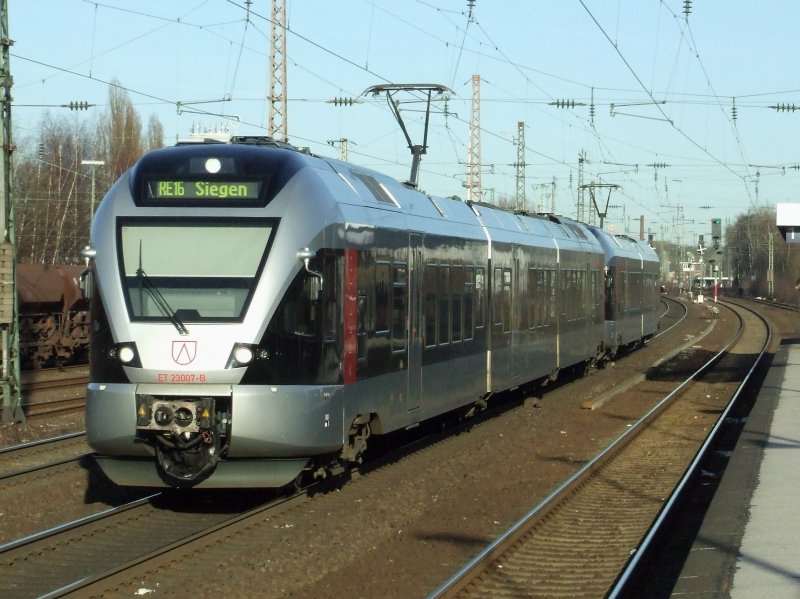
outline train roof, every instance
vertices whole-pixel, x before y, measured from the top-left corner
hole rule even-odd
[[[641,240],[637,240],[625,235],[615,235],[597,227],[588,227],[594,236],[595,235],[605,250],[608,261],[616,257],[623,257],[639,259],[649,262],[654,262],[658,263],[659,259],[654,249],[646,242]]]
[[[261,190],[265,206],[298,174],[317,192],[327,188],[330,200],[339,205],[341,211],[358,222],[357,213],[345,206],[394,212],[399,216],[394,221],[398,227],[423,230],[440,230],[443,222],[476,227],[481,224],[491,232],[493,239],[530,244],[531,236],[557,240],[562,248],[572,247],[600,251],[597,240],[587,225],[564,217],[508,210],[492,204],[465,201],[457,196],[444,197],[427,194],[416,187],[374,170],[332,158],[319,156],[267,137],[233,137],[229,143],[212,140],[195,141],[157,150],[144,155],[131,170],[130,185],[134,199],[145,195],[137,192],[154,180],[186,177],[190,179],[205,174],[204,165],[209,158],[214,158],[221,167],[218,175],[230,178],[267,178],[266,191]],[[219,206],[238,205],[228,200]]]

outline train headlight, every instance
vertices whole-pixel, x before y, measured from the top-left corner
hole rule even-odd
[[[128,345],[122,345],[118,350],[117,354],[120,361],[124,364],[129,364],[135,359],[136,353],[132,347]]]
[[[253,350],[247,346],[240,346],[235,349],[234,353],[234,357],[237,362],[242,365],[249,364],[252,360],[254,356]]]
[[[124,366],[137,367],[141,367],[141,363],[135,343],[131,342],[126,342],[113,345],[108,349],[107,353],[108,359],[116,360]]]
[[[236,343],[233,348],[226,367],[229,368],[235,368],[246,367],[256,360],[268,359],[268,352],[264,349],[252,344]]]

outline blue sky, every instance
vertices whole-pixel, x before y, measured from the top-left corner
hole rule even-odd
[[[516,195],[517,123],[525,125],[526,200],[528,208],[550,207],[554,180],[557,212],[575,217],[580,152],[586,152],[585,183],[615,184],[605,224],[636,234],[640,214],[655,237],[691,241],[699,234],[709,236],[711,217],[728,222],[757,207],[795,200],[800,176],[800,154],[796,148],[800,125],[800,112],[778,111],[769,106],[800,104],[800,78],[797,74],[799,3],[787,1],[692,0],[687,20],[683,0],[475,0],[470,14],[467,0],[287,0],[287,120],[290,142],[335,157],[340,150],[328,140],[349,139],[349,160],[406,180],[412,156],[384,97],[362,96],[367,87],[387,83],[434,83],[453,90],[446,103],[436,102],[420,174],[420,187],[436,195],[466,194],[465,184],[472,102],[472,76],[480,74],[481,176],[485,199]],[[34,140],[44,110],[90,121],[106,106],[109,82],[116,78],[125,87],[145,123],[153,113],[163,122],[169,143],[194,131],[226,129],[235,134],[263,134],[267,125],[271,0],[253,0],[248,11],[244,0],[38,0],[8,0],[16,143]],[[421,113],[409,110],[403,112],[413,143],[422,143]],[[76,113],[57,106],[83,100],[98,107]],[[337,106],[329,101],[343,96],[363,100],[351,106]],[[550,103],[568,99],[586,105],[565,109]]]

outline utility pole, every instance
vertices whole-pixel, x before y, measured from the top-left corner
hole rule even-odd
[[[13,151],[11,119],[11,89],[13,82],[10,70],[9,49],[12,44],[8,27],[8,0],[0,0],[0,137],[2,137],[2,155],[0,159],[0,232],[2,238],[0,245],[0,335],[2,347],[2,367],[0,373],[0,390],[2,390],[2,421],[25,421],[21,406],[20,364],[19,357],[18,302],[16,283],[16,252],[14,222],[14,208],[11,183],[12,175],[12,163],[11,156]]]
[[[767,295],[770,300],[774,299],[774,248],[773,233],[770,231],[768,235],[768,269],[767,276],[768,290]]]
[[[91,175],[91,199],[90,224],[90,229],[93,219],[96,200],[96,166],[105,166],[105,161],[101,160],[81,160],[81,166],[92,166]]]
[[[286,19],[285,0],[272,0],[271,40],[270,55],[269,126],[268,134],[275,140],[288,142],[287,103],[286,88],[287,80],[286,57]]]

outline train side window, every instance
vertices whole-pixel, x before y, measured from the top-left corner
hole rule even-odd
[[[375,286],[375,332],[384,334],[389,333],[389,329],[390,279],[391,265],[386,262],[377,262],[375,271],[376,275]]]
[[[425,347],[435,347],[437,343],[436,332],[437,334],[437,298],[438,276],[438,267],[434,264],[427,264],[425,268],[424,279],[424,287],[425,291],[424,302],[424,313],[425,323],[424,327],[425,335]]]
[[[628,302],[628,272],[626,271],[621,273],[621,284],[622,288],[619,295],[621,307],[624,311]]]
[[[572,297],[573,293],[573,276],[574,272],[569,269],[564,272],[563,283],[562,290],[563,288],[564,307],[564,311],[567,320],[571,320],[573,313],[573,301]]]
[[[493,272],[492,307],[492,314],[493,326],[497,327],[502,325],[502,320],[503,312],[501,308],[502,292],[502,268],[496,267]]]
[[[535,298],[536,305],[534,309],[535,311],[535,324],[536,328],[548,326],[549,318],[550,290],[548,286],[548,270],[543,268],[536,268],[535,273],[536,277]]]
[[[556,275],[557,271],[555,269],[551,269],[545,272],[548,275],[547,280],[547,287],[549,291],[548,312],[549,319],[553,319],[557,318],[557,287],[556,282],[557,280]]]
[[[439,293],[438,298],[439,302],[438,319],[439,328],[438,333],[438,340],[440,345],[447,345],[450,341],[449,332],[450,328],[450,267],[447,265],[440,265],[439,270],[439,285],[438,289]]]
[[[466,341],[474,339],[474,317],[473,313],[474,305],[475,288],[474,267],[465,267],[464,272],[464,283],[465,287],[464,300],[464,340]]]
[[[367,297],[362,290],[357,297],[357,355],[359,360],[366,360],[367,356],[367,345],[366,341],[367,335],[367,326],[366,322],[367,316]]]
[[[531,320],[530,315],[531,307],[532,303],[530,293],[530,271],[527,275],[521,270],[520,263],[520,259],[515,259],[515,270],[518,274],[516,296],[520,302],[518,312],[519,317],[518,330],[524,331],[529,329]]]
[[[462,330],[463,316],[462,311],[463,307],[464,285],[464,270],[462,266],[453,266],[451,269],[451,278],[450,282],[451,286],[452,339],[453,343],[462,341]]]
[[[392,348],[394,352],[405,351],[407,344],[406,305],[406,278],[407,268],[405,264],[395,264],[392,286],[392,320],[391,324],[392,332]]]
[[[527,275],[527,281],[526,306],[528,329],[534,329],[537,325],[537,313],[536,313],[539,303],[537,297],[538,290],[537,277],[537,270],[533,268],[528,268]]]
[[[482,267],[475,267],[475,329],[481,329],[485,327],[486,317],[485,299],[486,285],[485,269]]]
[[[510,268],[503,269],[502,288],[502,308],[503,314],[502,318],[503,324],[503,332],[507,333],[511,331],[512,322],[512,272]]]

